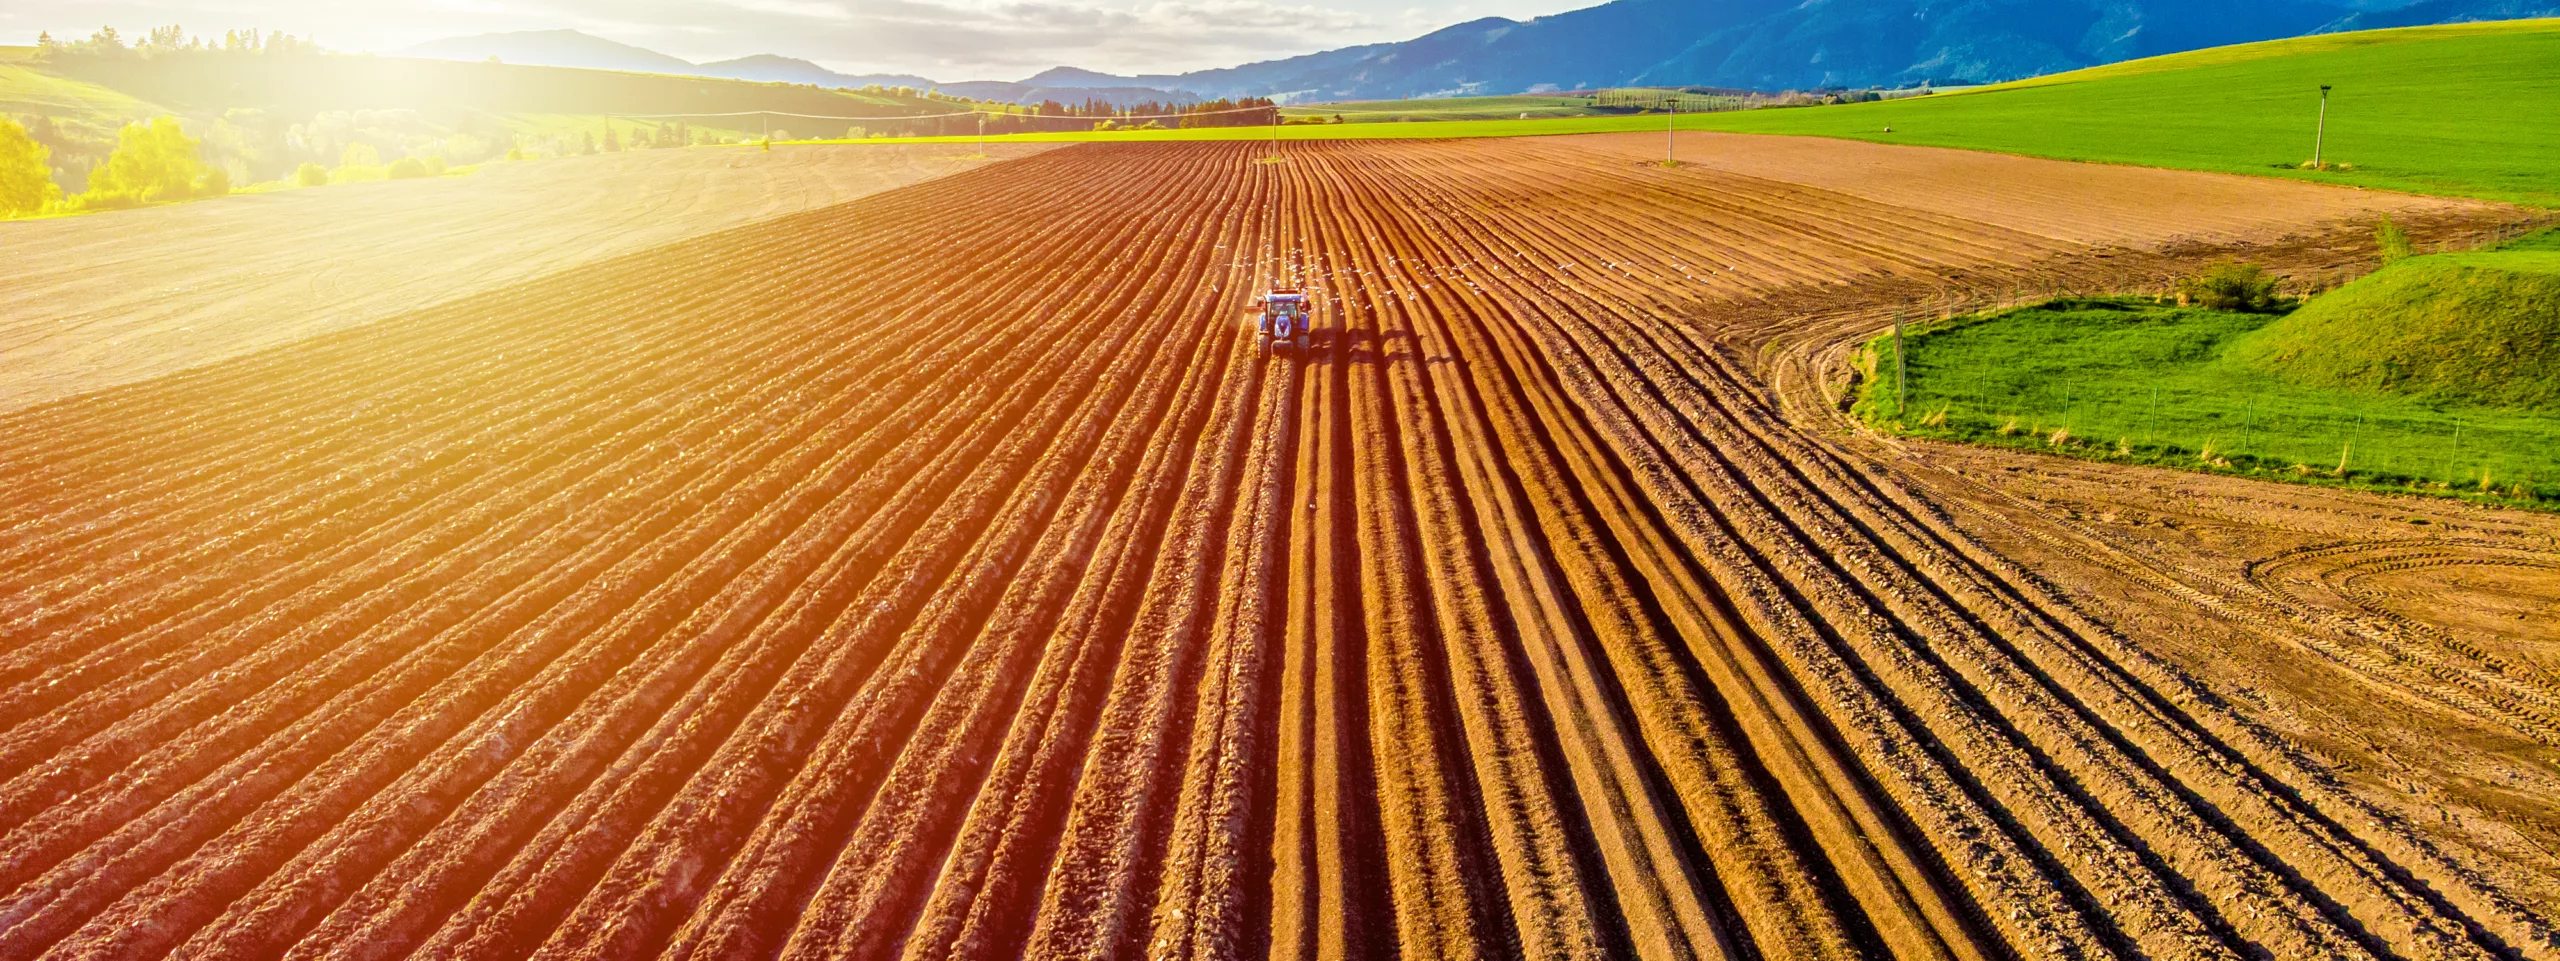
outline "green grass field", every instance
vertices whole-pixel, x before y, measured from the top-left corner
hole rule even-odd
[[[1752,111],[1697,118],[1701,126],[1741,132],[1805,134],[1999,151],[2055,158],[2277,176],[2366,187],[2560,206],[2560,154],[2551,143],[2560,126],[2560,20],[2545,19],[2328,35],[2212,49],[2118,64],[1959,93],[1871,104]],[[2320,84],[2332,84],[2325,159],[2354,169],[2317,172],[2295,168],[2312,159]]]
[[[1906,329],[1907,371],[1898,382],[1891,335],[1870,342],[1864,356],[1869,371],[1852,412],[1870,425],[1893,432],[2105,460],[2150,463],[2285,480],[2468,496],[2560,508],[2560,410],[2500,408],[2290,383],[2234,356],[2279,318],[2185,308],[2129,299],[2072,300]]]

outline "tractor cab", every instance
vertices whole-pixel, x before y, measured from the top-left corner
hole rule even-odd
[[[1275,287],[1257,300],[1258,316],[1257,331],[1269,347],[1293,344],[1304,348],[1308,340],[1312,317],[1311,301],[1306,293],[1296,287]]]

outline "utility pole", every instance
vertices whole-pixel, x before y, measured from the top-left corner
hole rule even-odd
[[[2325,121],[2326,107],[2332,85],[2322,84],[2320,88],[2320,99],[2319,116],[2315,141],[2315,158],[2313,166],[2314,171],[2325,169],[2324,157],[2325,139]]]
[[[977,118],[979,139],[982,157],[987,155],[985,126],[986,122],[986,114],[980,113]]]
[[[1669,102],[1666,125],[1666,166],[1676,166],[1676,119],[1678,102],[1675,95]]]
[[[768,113],[760,113],[760,117],[763,127],[763,141],[769,147],[771,136],[771,128],[770,121],[772,116]]]

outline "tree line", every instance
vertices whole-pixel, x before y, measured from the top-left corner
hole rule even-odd
[[[143,39],[129,45],[113,26],[105,26],[84,40],[62,41],[54,38],[47,32],[40,33],[37,44],[39,60],[69,57],[152,57],[185,54],[262,55],[297,55],[321,53],[322,49],[316,41],[282,32],[262,32],[256,28],[228,31],[218,43],[202,36],[190,38],[180,26],[174,25],[150,28]]]
[[[11,117],[0,116],[0,218],[127,208],[156,203],[224,196],[238,185],[231,170],[238,160],[224,161],[208,139],[189,135],[177,117],[162,116],[123,125],[103,159],[86,169],[80,189],[66,192],[53,165],[53,149],[39,131],[59,135],[59,126],[52,118],[36,117],[35,130]],[[296,124],[293,135],[303,150],[298,156],[312,156],[320,144],[335,152],[320,157],[336,163],[332,166],[307,158],[278,173],[278,183],[295,186],[440,176],[448,171],[444,154],[420,151],[386,160],[375,144],[361,140],[331,141]],[[507,159],[523,158],[521,147],[510,147]],[[228,130],[218,121],[215,133]]]

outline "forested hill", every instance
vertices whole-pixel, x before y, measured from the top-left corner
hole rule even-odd
[[[1274,95],[1296,102],[1535,92],[1631,85],[1691,85],[1771,90],[1994,82],[2205,47],[2337,30],[2560,15],[2558,0],[2059,0],[1618,0],[1600,6],[1524,21],[1489,18],[1456,25],[1411,40],[1347,48],[1262,63],[1185,74],[1120,77],[1080,74],[1086,83],[1117,82],[1217,96]]]

